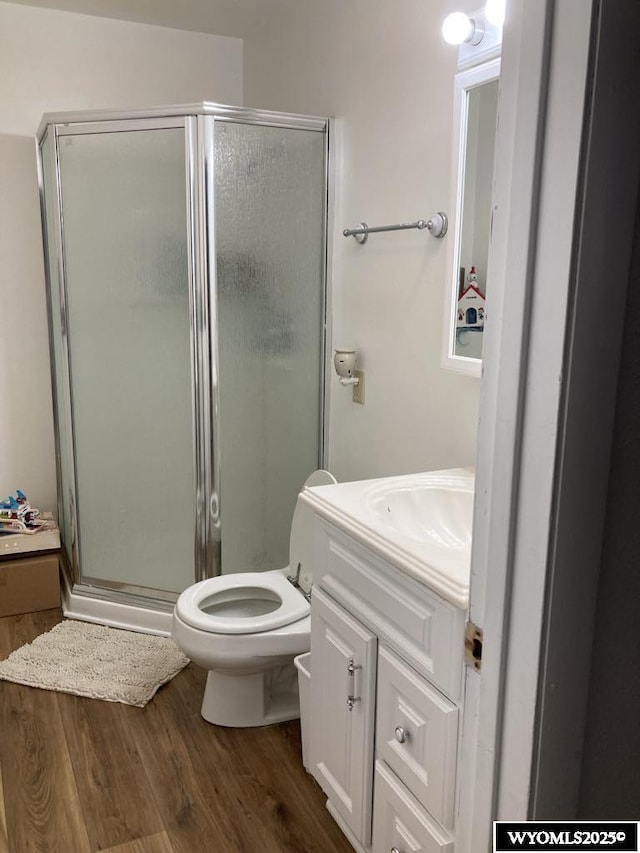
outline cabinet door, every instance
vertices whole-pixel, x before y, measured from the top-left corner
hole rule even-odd
[[[314,588],[311,615],[311,642],[312,670],[311,689],[312,707],[311,762],[313,775],[322,787],[337,812],[359,841],[366,847],[370,842],[371,830],[373,754],[373,733],[375,702],[375,674],[377,641],[374,635],[325,593]]]
[[[428,814],[401,783],[382,762],[378,761],[376,765],[375,782],[375,802],[372,853],[451,853],[454,848],[453,838],[433,821]]]

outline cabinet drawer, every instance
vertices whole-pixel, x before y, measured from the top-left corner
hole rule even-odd
[[[377,756],[385,761],[400,779],[437,820],[448,829],[453,827],[458,719],[458,709],[409,666],[387,649],[379,647],[378,668],[376,747]]]
[[[395,849],[399,853],[453,853],[454,846],[452,837],[435,824],[421,806],[394,776],[383,763],[376,761],[374,791],[374,817],[372,847],[372,853],[389,853]]]
[[[379,638],[398,651],[421,673],[428,678],[454,700],[460,697],[463,666],[465,612],[441,598],[426,587],[358,544],[329,524],[321,520],[318,525],[316,544],[318,551],[318,565],[324,567],[320,585],[361,619]]]

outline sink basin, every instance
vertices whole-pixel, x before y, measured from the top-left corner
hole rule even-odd
[[[407,483],[395,486],[377,486],[365,498],[368,508],[382,525],[392,528],[399,534],[420,542],[458,551],[469,552],[471,544],[473,501],[473,479],[456,476],[438,476],[434,474],[417,475]]]
[[[474,490],[474,475],[471,469],[458,468],[362,481],[348,482],[306,489],[301,496],[302,500],[333,525],[420,582],[425,583],[457,607],[468,607]]]

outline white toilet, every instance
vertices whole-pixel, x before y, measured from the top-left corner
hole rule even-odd
[[[210,723],[230,727],[263,726],[299,717],[299,702],[294,657],[310,649],[310,595],[313,576],[313,512],[298,500],[294,511],[290,536],[289,567],[263,572],[237,573],[215,577],[195,584],[180,594],[173,611],[172,638],[190,659],[209,671],[201,711],[203,717]],[[337,481],[328,471],[318,470],[306,480],[303,487],[331,484]],[[296,578],[296,586],[288,578]]]

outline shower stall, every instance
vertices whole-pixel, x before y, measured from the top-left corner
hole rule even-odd
[[[220,573],[278,568],[287,565],[289,527],[297,493],[306,476],[324,461],[328,123],[326,119],[204,104],[129,112],[47,114],[38,133],[41,197],[48,297],[58,479],[58,514],[66,573],[66,611],[72,616],[165,631],[176,595],[195,581]]]

